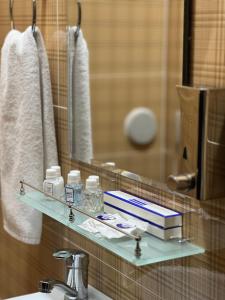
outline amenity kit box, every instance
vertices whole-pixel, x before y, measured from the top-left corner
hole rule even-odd
[[[152,202],[147,201],[135,196],[126,193],[121,191],[110,191],[104,193],[104,211],[107,213],[118,213],[128,219],[137,219],[140,221],[148,222],[148,228],[147,232],[160,238],[165,240],[175,238],[182,238],[182,214],[167,208],[163,207]]]

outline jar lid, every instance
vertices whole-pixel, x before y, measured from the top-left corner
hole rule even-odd
[[[98,188],[98,182],[95,180],[97,179],[89,178],[87,179],[86,180],[86,189],[94,189]]]
[[[75,184],[80,183],[80,174],[78,173],[69,173],[67,179],[67,183],[70,184]]]
[[[59,166],[53,166],[50,168],[56,170],[56,173],[57,177],[61,177],[61,167]]]
[[[97,181],[98,187],[100,184],[100,180],[99,176],[95,175],[91,175],[87,178],[92,179],[93,179]]]
[[[46,172],[46,179],[52,179],[57,177],[57,173],[55,169],[47,169]]]
[[[73,174],[78,174],[81,179],[81,174],[80,170],[72,170],[68,173]]]

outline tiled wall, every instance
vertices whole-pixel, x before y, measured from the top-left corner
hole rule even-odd
[[[199,0],[195,2],[194,11],[194,36],[193,59],[193,64],[192,77],[194,85],[206,85],[215,87],[224,87],[225,83],[224,67],[225,67],[224,49],[225,41],[225,33],[224,20],[225,4],[223,0],[214,1],[206,0]]]
[[[153,300],[157,299],[174,300],[224,300],[225,290],[225,199],[201,203],[195,200],[181,199],[177,196],[171,197],[156,188],[133,184],[121,177],[116,177],[117,188],[136,189],[138,194],[153,197],[159,202],[173,208],[192,212],[185,215],[185,235],[193,239],[196,243],[205,247],[207,251],[204,255],[165,262],[142,268],[134,267],[115,256],[46,217],[44,219],[44,228],[41,246],[28,246],[14,240],[0,229],[0,297],[4,298],[37,290],[38,280],[48,277],[57,278],[63,278],[63,264],[52,259],[52,253],[55,248],[66,247],[78,247],[90,252],[91,257],[90,268],[90,283],[98,288],[115,300]],[[56,121],[60,160],[63,167],[64,174],[72,167],[67,155],[66,131],[66,110],[64,109],[66,101],[66,80],[65,37],[64,32],[66,24],[66,6],[64,0],[39,0],[38,24],[43,32],[49,55],[52,79]],[[197,84],[205,84],[206,79],[210,85],[223,85],[223,71],[224,67],[223,50],[225,43],[223,32],[225,4],[223,0],[212,1],[204,0],[195,0],[194,20],[195,34],[193,70],[193,81]],[[17,25],[21,30],[30,23],[31,9],[30,1],[18,0],[15,3],[15,17]],[[8,13],[8,0],[0,0],[0,45],[9,28]],[[90,167],[81,163],[80,167],[84,176],[94,173],[101,173],[104,185],[108,186],[113,179],[107,171],[103,173],[96,167]],[[170,62],[173,70],[174,62],[174,58],[171,58]],[[143,192],[142,188],[147,188],[150,192]]]

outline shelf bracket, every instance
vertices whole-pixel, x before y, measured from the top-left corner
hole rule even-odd
[[[136,242],[135,255],[137,258],[141,257],[141,249],[140,245],[141,237],[137,237],[139,238],[136,238]]]
[[[26,193],[25,194],[24,182],[22,179],[20,182],[21,185],[20,190],[20,195],[25,195]]]

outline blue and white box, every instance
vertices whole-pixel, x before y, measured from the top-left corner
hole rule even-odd
[[[140,221],[148,222],[148,228],[147,232],[165,240],[175,238],[182,238],[182,213],[169,209],[148,201],[121,191],[109,191],[104,193],[104,211],[107,213],[118,213],[122,216],[128,219],[137,219]]]

